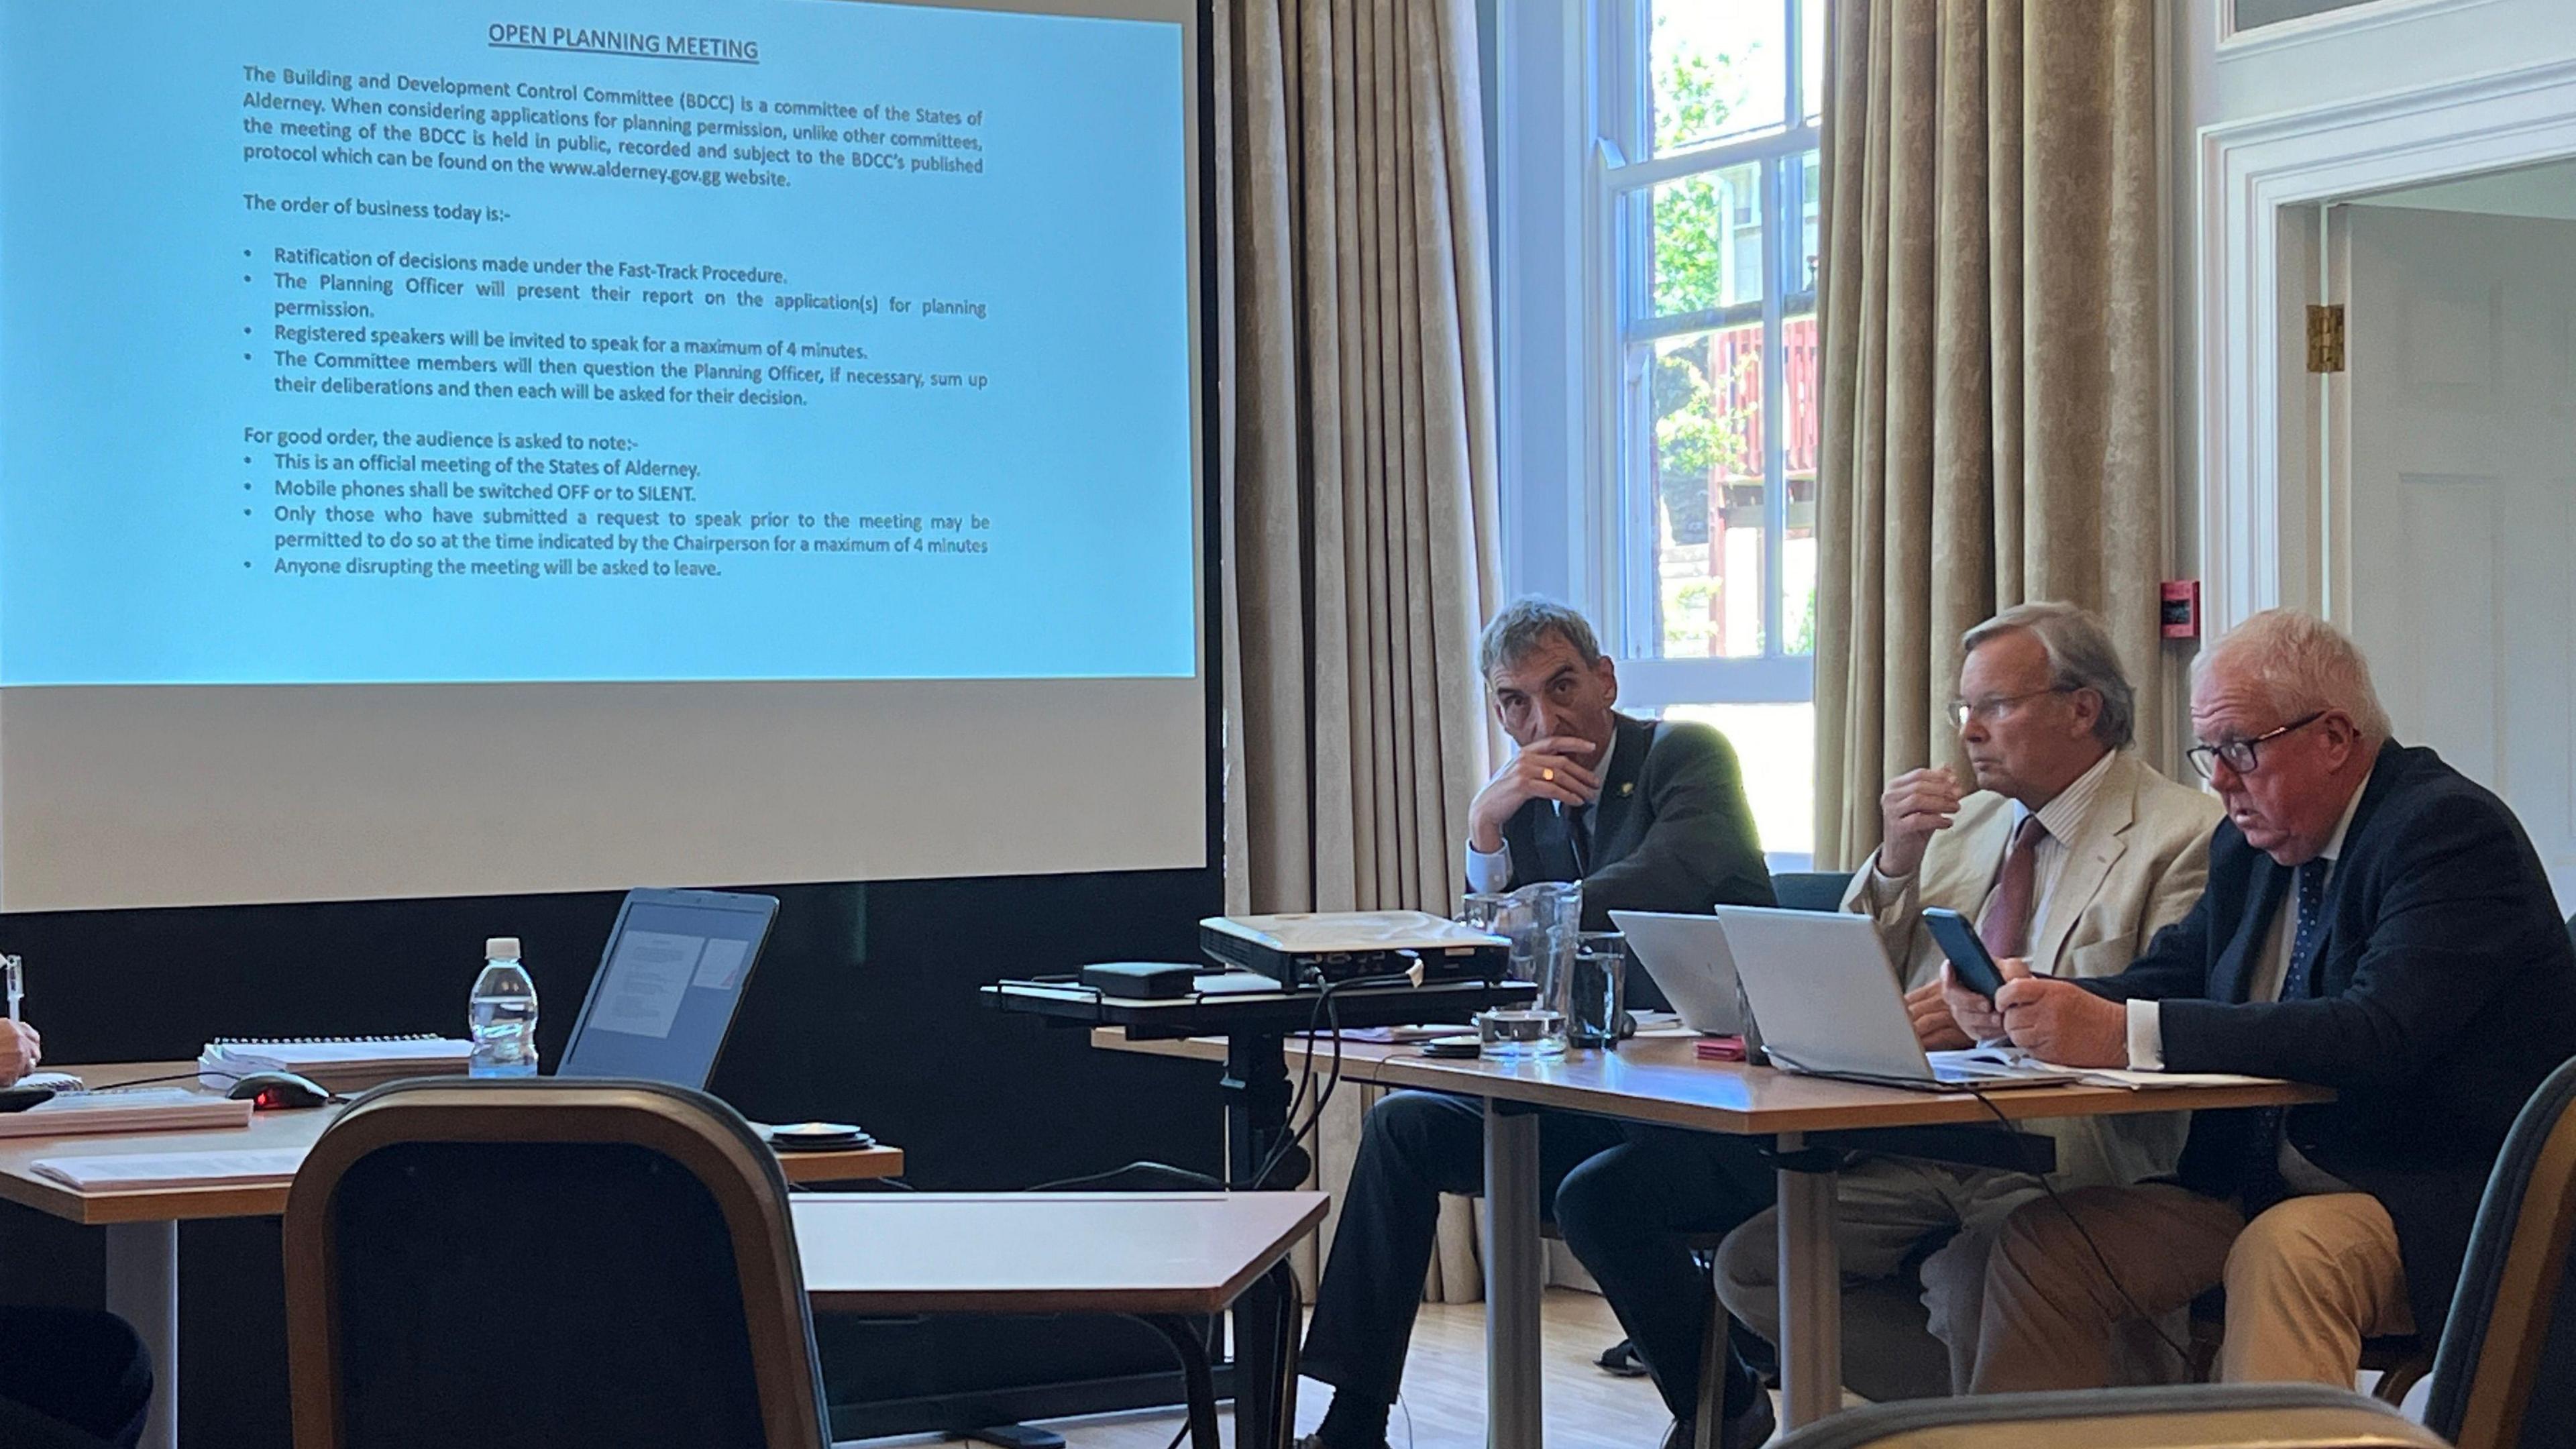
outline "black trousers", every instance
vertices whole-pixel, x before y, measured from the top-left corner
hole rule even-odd
[[[96,1449],[107,1444],[132,1449],[142,1433],[153,1385],[152,1368],[142,1342],[124,1321],[103,1313],[70,1309],[0,1306],[0,1443],[19,1449]]]
[[[1541,1113],[1541,1192],[1570,1248],[1595,1277],[1677,1419],[1694,1413],[1711,1290],[1685,1245],[1688,1234],[1728,1232],[1773,1202],[1775,1173],[1749,1140],[1620,1123],[1573,1113]],[[1384,1098],[1369,1113],[1303,1350],[1303,1373],[1376,1405],[1394,1402],[1436,1236],[1439,1195],[1480,1193],[1483,1185],[1483,1113],[1478,1101],[1422,1092],[1401,1092]],[[1729,1418],[1751,1405],[1760,1381],[1729,1347],[1724,1402]]]

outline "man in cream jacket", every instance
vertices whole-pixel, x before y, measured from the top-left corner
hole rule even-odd
[[[2116,975],[2142,954],[2156,933],[2188,912],[2206,882],[2208,841],[2222,811],[2213,797],[2160,776],[2131,753],[2134,695],[2102,626],[2086,612],[2059,602],[2014,607],[1968,632],[1954,716],[1978,789],[1963,793],[1947,766],[1909,771],[1886,787],[1882,846],[1854,876],[1844,908],[1874,917],[1903,981],[1919,1038],[1928,1050],[1968,1046],[1940,993],[1944,956],[1921,921],[1923,907],[1948,907],[1971,919],[1994,957],[2025,957],[2035,973],[2085,977]],[[1973,1368],[1987,1252],[2002,1218],[2046,1189],[2029,1173],[1873,1156],[1855,1163],[1840,1176],[1837,1233],[1848,1288],[1919,1269],[1928,1330],[1946,1347],[1952,1391],[1964,1392]],[[2121,1185],[2172,1171],[2188,1124],[2185,1113],[2025,1122],[2056,1140],[2058,1186]],[[1777,1340],[1776,1217],[1767,1211],[1730,1235],[1720,1252],[1720,1296],[1748,1327]],[[1863,1310],[1845,1316],[1860,1337],[1883,1329]]]

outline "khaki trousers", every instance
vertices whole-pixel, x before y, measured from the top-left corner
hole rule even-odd
[[[2356,1192],[2291,1198],[2246,1224],[2236,1205],[2167,1184],[2087,1189],[2025,1204],[2006,1219],[1991,1250],[1973,1382],[1974,1392],[2092,1388],[2111,1382],[2114,1330],[2124,1322],[2168,1314],[2222,1283],[2227,1290],[2227,1319],[2217,1372],[2224,1382],[2308,1382],[2353,1387],[2363,1338],[2412,1332],[2411,1311],[2393,1223],[2377,1199]]]
[[[1895,1277],[1928,1236],[1954,1234],[1919,1265],[1929,1331],[1949,1352],[1953,1392],[1965,1391],[1979,1335],[1987,1253],[1994,1233],[2016,1207],[2045,1193],[2040,1181],[2031,1175],[1893,1158],[1864,1157],[1838,1175],[1835,1237],[1845,1284]],[[1768,1342],[1778,1343],[1777,1209],[1766,1209],[1725,1238],[1717,1257],[1719,1297],[1737,1318]],[[1868,1350],[1865,1331],[1846,1314],[1846,1352]]]

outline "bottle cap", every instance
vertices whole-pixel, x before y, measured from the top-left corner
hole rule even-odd
[[[487,960],[516,959],[521,955],[519,937],[494,937],[487,939],[486,948]]]

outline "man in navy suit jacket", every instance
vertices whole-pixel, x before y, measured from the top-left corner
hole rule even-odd
[[[2325,622],[2274,610],[2249,620],[2200,659],[2193,688],[2194,762],[2212,780],[2229,814],[2212,839],[2208,886],[2197,906],[2121,975],[2081,982],[2026,978],[2009,982],[1993,1006],[1954,988],[1947,993],[1962,1026],[2066,1064],[2272,1075],[2334,1088],[2330,1104],[2197,1114],[2174,1183],[2079,1191],[2019,1209],[1991,1255],[1974,1388],[1980,1391],[2086,1387],[2106,1382],[2112,1326],[2125,1318],[2165,1314],[2224,1284],[2228,1316],[2219,1367],[2224,1380],[2352,1383],[2363,1337],[2441,1330],[2487,1173],[2515,1116],[2541,1079],[2576,1051],[2576,959],[2537,854],[2507,805],[2424,749],[2395,744],[2358,649]]]

